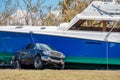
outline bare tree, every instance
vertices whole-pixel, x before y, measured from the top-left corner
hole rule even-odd
[[[17,0],[17,4],[20,9],[22,10],[26,10],[26,13],[23,12],[24,16],[23,19],[24,17],[26,25],[41,25],[38,23],[41,23],[41,19],[43,16],[43,8],[44,10],[43,5],[45,1],[46,0],[23,0],[22,3],[23,3],[21,6],[21,1],[19,0]],[[23,6],[24,6],[24,7],[23,8]]]
[[[61,6],[63,17],[64,17],[63,21],[64,19],[64,22],[68,22],[77,14],[81,12],[87,7],[88,4],[89,3],[84,0],[83,1],[79,0],[65,0],[59,3],[60,8]]]
[[[53,11],[52,6],[48,5],[44,5],[45,1],[48,1],[46,0],[16,0],[14,3],[13,0],[2,0],[0,1],[3,5],[4,2],[3,8],[4,6],[4,10],[0,15],[0,25],[30,25],[34,26],[47,25],[57,25],[62,21],[63,21],[60,16],[56,17],[55,16],[55,15],[51,13],[52,9]]]
[[[0,25],[9,25],[10,21],[10,15],[14,13],[15,12],[17,8],[16,9],[16,4],[14,4],[13,5],[12,0],[1,0],[1,3],[5,5],[1,6],[4,7],[4,11],[2,13],[1,11],[0,20]]]

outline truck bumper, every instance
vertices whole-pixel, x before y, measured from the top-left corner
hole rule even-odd
[[[51,57],[47,56],[43,56],[42,55],[41,60],[47,62],[60,64],[64,64],[64,60],[60,60],[52,59]]]

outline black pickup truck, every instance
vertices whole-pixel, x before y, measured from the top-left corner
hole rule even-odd
[[[42,69],[46,66],[51,66],[55,67],[59,69],[63,69],[64,68],[64,64],[65,56],[64,54],[58,51],[57,51],[53,48],[52,47],[45,44],[37,43],[30,43],[32,44],[28,44],[25,48],[25,49],[18,51],[14,57],[13,55],[12,62],[13,66],[14,64],[14,68],[20,68],[24,65],[28,66],[32,65],[34,68],[38,69]]]

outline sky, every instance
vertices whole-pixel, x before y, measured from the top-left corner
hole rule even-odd
[[[63,1],[61,0],[46,0],[45,5],[50,5],[54,7],[54,8],[58,6],[59,1]]]
[[[56,9],[54,8],[58,7],[58,5],[59,1],[63,1],[64,0],[45,0],[45,1],[44,5],[48,6],[52,6],[52,9]],[[4,5],[5,5],[1,0],[0,2],[0,12],[4,11]],[[22,0],[19,1],[21,1],[21,5],[24,7],[23,3],[22,5]],[[11,0],[13,1],[13,5],[16,0]],[[5,0],[3,0],[3,1],[4,1]],[[33,0],[33,1],[34,1],[35,0]]]

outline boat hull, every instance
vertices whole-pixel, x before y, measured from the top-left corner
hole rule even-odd
[[[16,51],[23,49],[26,45],[33,42],[37,42],[46,44],[50,45],[55,48],[55,49],[64,53],[66,57],[66,62],[79,63],[102,64],[109,64],[120,65],[120,54],[119,50],[120,46],[120,43],[111,42],[107,42],[103,41],[95,40],[80,38],[61,36],[54,35],[38,34],[28,33],[10,32],[0,31],[0,53],[6,53],[4,54],[14,55]]]

